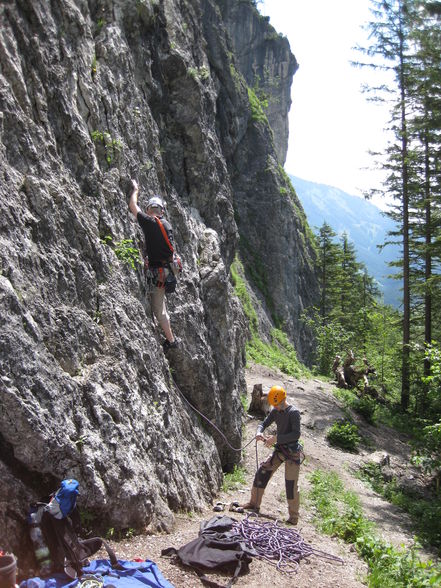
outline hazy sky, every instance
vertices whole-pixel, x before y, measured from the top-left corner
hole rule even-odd
[[[383,150],[386,144],[384,129],[388,119],[386,108],[369,102],[361,91],[361,85],[371,73],[366,68],[361,70],[350,65],[349,60],[361,60],[362,55],[351,48],[357,44],[366,45],[367,33],[360,27],[371,19],[368,0],[265,0],[257,5],[261,13],[270,17],[270,23],[289,40],[291,49],[299,64],[299,68],[294,77],[292,88],[292,103],[290,115],[290,136],[288,153],[285,168],[287,172],[307,180],[334,186],[354,195],[361,195],[362,191],[380,185],[380,174],[362,169],[373,165],[373,158],[366,153],[370,150]]]

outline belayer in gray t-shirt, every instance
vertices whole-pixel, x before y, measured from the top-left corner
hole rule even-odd
[[[264,420],[257,428],[256,435],[256,441],[265,441],[265,446],[270,447],[274,445],[274,450],[271,456],[261,464],[256,473],[252,487],[250,501],[241,506],[245,509],[259,512],[265,489],[274,472],[279,468],[281,464],[285,462],[285,482],[289,516],[286,522],[294,525],[298,524],[299,510],[299,493],[298,484],[300,465],[303,458],[302,448],[299,443],[300,431],[300,414],[298,409],[286,403],[286,391],[280,386],[273,386],[268,393],[268,403],[274,407]],[[263,436],[264,430],[273,423],[277,425],[277,433],[268,437]]]

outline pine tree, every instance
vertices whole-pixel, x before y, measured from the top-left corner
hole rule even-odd
[[[354,244],[350,242],[346,233],[343,234],[340,240],[341,246],[341,275],[340,286],[341,290],[340,295],[340,322],[345,329],[354,333],[354,346],[361,347],[365,351],[365,341],[366,333],[369,327],[368,322],[369,311],[375,306],[379,295],[379,289],[374,279],[368,273],[365,265],[357,260]]]
[[[383,165],[388,174],[385,184],[387,193],[395,199],[395,209],[388,214],[399,223],[399,233],[402,249],[402,256],[399,262],[403,284],[402,356],[401,375],[401,404],[403,409],[408,409],[410,398],[410,321],[411,317],[410,290],[409,212],[410,208],[409,138],[408,123],[409,114],[408,79],[410,56],[409,42],[410,32],[409,16],[414,0],[371,0],[371,10],[374,20],[367,25],[371,34],[372,44],[368,49],[360,49],[372,60],[365,64],[358,64],[386,70],[392,74],[391,86],[371,88],[370,91],[383,92],[386,98],[392,98],[391,119],[391,129],[394,134],[394,139],[388,147]]]
[[[342,250],[341,257],[341,277],[340,310],[343,324],[348,320],[352,313],[359,293],[358,288],[360,281],[360,274],[362,266],[356,259],[355,246],[348,240],[348,236],[345,231],[340,240]]]
[[[318,249],[319,253],[318,258],[318,271],[320,290],[320,315],[323,323],[325,323],[337,314],[339,314],[339,308],[341,285],[341,249],[337,243],[335,243],[336,234],[330,226],[325,221],[319,231],[318,240]]]
[[[384,192],[394,197],[394,205],[389,213],[400,229],[388,236],[393,240],[398,238],[401,245],[401,257],[392,265],[399,266],[403,286],[402,357],[401,382],[401,406],[407,410],[410,402],[410,362],[411,340],[417,342],[421,336],[427,345],[431,342],[435,328],[439,335],[441,326],[438,319],[434,321],[434,300],[441,301],[439,269],[441,265],[440,209],[441,169],[441,11],[439,2],[423,0],[371,0],[373,20],[367,25],[372,43],[369,47],[360,49],[369,57],[369,63],[357,64],[386,70],[393,75],[389,84],[367,89],[373,92],[376,100],[388,100],[391,105],[391,128],[394,137],[383,156],[382,166],[388,173]],[[424,362],[424,375],[430,374],[430,363],[427,356]]]
[[[441,40],[440,14],[432,16],[433,4],[418,0],[413,8],[411,38],[414,49],[408,80],[409,98],[412,108],[412,115],[409,122],[409,135],[413,146],[411,162],[413,167],[413,210],[411,247],[414,271],[413,286],[416,298],[422,307],[424,331],[424,342],[426,347],[432,343],[433,323],[433,298],[439,297],[440,281],[439,275],[441,252],[437,241],[439,241],[441,220],[440,201],[441,176],[440,171],[441,137]],[[424,359],[424,382],[431,373],[430,358],[427,354]],[[427,385],[424,385],[420,405],[422,411],[427,411]]]

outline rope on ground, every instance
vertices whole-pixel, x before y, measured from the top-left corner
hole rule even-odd
[[[254,437],[246,444],[240,448],[236,448],[232,446],[223,432],[207,417],[194,406],[186,397],[180,389],[177,384],[175,380],[174,381],[175,387],[184,400],[193,410],[213,427],[223,439],[228,446],[234,451],[242,451],[252,443],[256,439]],[[256,454],[257,456],[257,449]]]
[[[274,565],[281,571],[287,573],[292,573],[298,570],[300,560],[312,556],[314,556],[344,564],[344,559],[314,548],[310,544],[306,543],[298,531],[294,529],[283,527],[278,525],[278,521],[272,522],[261,522],[254,518],[248,516],[241,521],[235,521],[233,528],[245,541],[248,547],[254,549],[260,558],[265,560]]]

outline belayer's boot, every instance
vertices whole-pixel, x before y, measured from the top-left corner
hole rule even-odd
[[[240,506],[245,510],[250,510],[258,514],[264,493],[264,488],[259,488],[253,485],[251,491],[250,501]]]
[[[297,479],[294,484],[294,497],[287,500],[289,517],[286,522],[292,525],[297,525],[298,523],[299,513],[300,497],[298,488],[297,483],[298,485]]]

